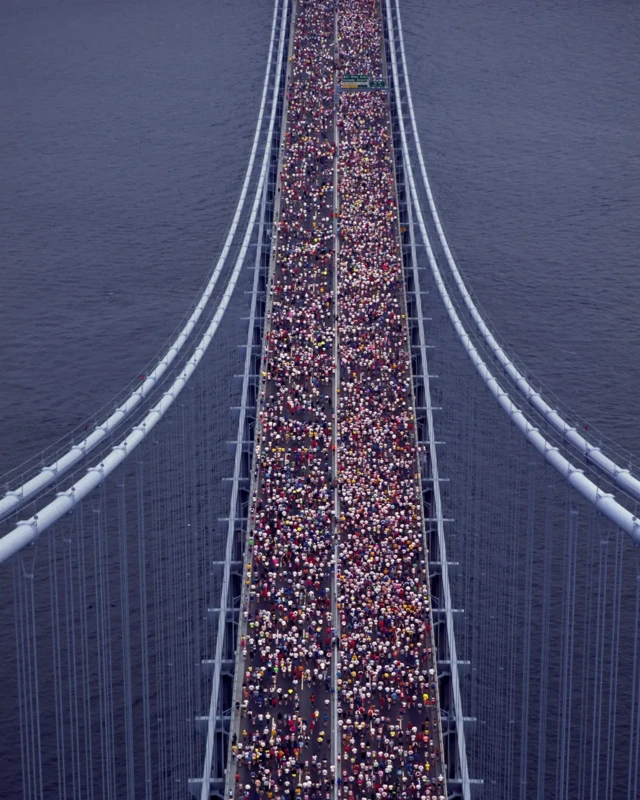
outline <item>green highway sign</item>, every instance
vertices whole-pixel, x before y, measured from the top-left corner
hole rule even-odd
[[[341,85],[342,89],[348,89],[363,90],[372,89],[386,89],[387,87],[385,79],[381,78],[375,78],[365,75],[355,75],[345,74],[342,78]]]

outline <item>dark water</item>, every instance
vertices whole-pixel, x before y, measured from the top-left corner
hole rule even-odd
[[[539,378],[566,404],[634,453],[640,452],[640,431],[636,423],[640,407],[640,318],[636,310],[640,289],[640,103],[640,5],[634,2],[593,0],[550,0],[521,4],[460,0],[444,3],[402,0],[408,60],[424,153],[445,230],[459,265],[496,330]]]
[[[189,307],[224,240],[243,178],[258,112],[273,6],[271,0],[155,2],[0,0],[0,230],[0,475],[24,461],[103,406],[156,355]]]
[[[45,2],[0,0],[0,266],[0,474],[24,461],[100,408],[156,354],[187,309],[224,238],[246,162],[257,112],[271,13],[271,0],[224,2]],[[620,443],[640,453],[640,438],[635,421],[640,408],[640,339],[638,247],[640,243],[640,7],[637,3],[590,0],[520,4],[458,0],[446,4],[403,0],[406,43],[423,146],[445,228],[461,268],[497,330],[527,364],[563,401]]]

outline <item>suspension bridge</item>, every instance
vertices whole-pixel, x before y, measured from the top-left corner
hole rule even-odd
[[[640,794],[640,572],[638,568],[640,469],[636,460],[570,412],[521,365],[487,322],[447,241],[421,149],[407,67],[400,0],[275,0],[260,107],[247,169],[225,244],[198,298],[160,357],[99,416],[6,476],[0,506],[0,578],[7,601],[0,630],[5,710],[1,743],[3,798],[256,798],[637,798]]]

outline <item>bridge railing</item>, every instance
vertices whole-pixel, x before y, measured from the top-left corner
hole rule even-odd
[[[495,352],[481,331],[469,329],[466,301],[452,294],[460,286],[448,277],[429,239],[434,223],[426,224],[428,204],[417,184],[417,133],[410,143],[407,130],[399,138],[422,246],[417,252],[420,274],[439,467],[456,628],[462,699],[471,736],[466,737],[470,774],[480,776],[493,798],[637,796],[640,719],[638,700],[638,627],[639,577],[636,540],[638,530],[634,503],[609,494],[618,476],[594,469],[594,461],[581,458],[550,419],[536,424],[533,406],[517,407],[517,391],[505,380],[500,362],[499,383],[492,373]],[[393,90],[406,128],[412,124],[405,77],[399,73],[401,42],[397,32],[398,2],[386,4],[396,53]],[[572,490],[576,482],[590,486],[584,496]],[[632,730],[630,742],[623,733]]]

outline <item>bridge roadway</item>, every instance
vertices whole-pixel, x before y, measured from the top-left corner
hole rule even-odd
[[[281,157],[280,198],[263,358],[253,497],[245,577],[248,600],[241,626],[237,669],[240,692],[231,748],[229,795],[251,800],[265,798],[442,797],[435,656],[431,632],[426,555],[421,551],[422,513],[407,339],[397,210],[386,94],[336,94],[340,70],[356,70],[359,58],[380,72],[383,45],[379,3],[374,0],[298,0],[293,13],[284,152]],[[370,40],[364,47],[355,35],[363,26]],[[335,234],[338,189],[340,194],[339,239]]]
[[[340,562],[339,578],[342,639],[340,701],[342,716],[342,797],[349,798],[362,796],[397,797],[445,796],[439,704],[416,431],[398,209],[388,96],[383,92],[345,92],[340,95],[338,114],[339,139],[338,158],[340,222],[337,295],[340,383],[338,410],[338,449],[341,516],[339,528]],[[379,0],[339,0],[340,66],[345,73],[385,78],[384,38]]]
[[[334,2],[305,1],[296,4],[287,88],[287,117],[280,180],[280,202],[275,259],[271,277],[260,399],[261,408],[255,461],[258,471],[251,518],[252,556],[246,579],[250,585],[249,607],[241,635],[239,669],[243,670],[240,724],[231,743],[236,756],[235,791],[238,796],[295,796],[295,789],[301,785],[318,797],[329,795],[331,783],[331,704],[330,664],[332,656],[331,581],[332,516],[331,427],[334,366],[333,351],[333,224],[332,219],[334,155],[333,134],[334,112]]]

